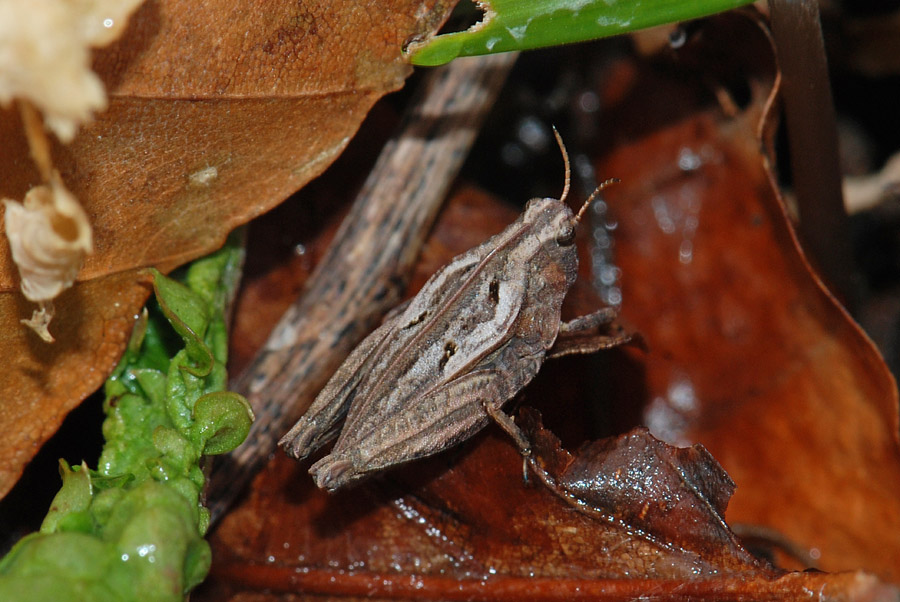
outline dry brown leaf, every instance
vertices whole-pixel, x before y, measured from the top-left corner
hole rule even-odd
[[[94,365],[93,351],[104,344],[105,336],[124,344],[130,318],[139,308],[146,291],[138,286],[122,292],[114,287],[137,280],[136,270],[152,264],[165,271],[216,248],[232,228],[271,208],[322,171],[341,151],[377,98],[400,87],[411,70],[400,54],[407,38],[430,32],[445,18],[448,2],[401,0],[363,5],[350,0],[325,3],[267,3],[242,0],[184,3],[173,0],[150,0],[137,9],[121,39],[95,54],[94,65],[109,91],[109,109],[81,131],[70,146],[53,148],[54,161],[68,187],[82,203],[94,227],[95,253],[88,258],[73,291],[56,301],[58,315],[64,313],[76,322],[54,334],[67,350],[82,349],[82,364],[73,353],[65,366],[50,361],[61,352],[33,350],[18,321],[27,315],[16,292],[18,282],[6,243],[0,249],[0,364],[11,367],[0,382],[1,427],[6,433],[0,453],[7,461],[0,472],[0,494],[17,479],[22,464],[85,394],[99,386],[111,365]],[[0,110],[0,197],[19,198],[40,179],[31,163],[17,116],[10,110]],[[24,370],[18,359],[37,353],[42,371]],[[85,311],[61,307],[70,299],[84,299],[97,294],[84,304]],[[105,317],[114,313],[123,319],[108,324],[103,337]],[[116,323],[123,332],[109,330]]]
[[[20,325],[4,334],[0,348],[0,364],[4,369],[2,402],[0,406],[0,423],[4,427],[0,460],[0,475],[4,475],[3,484],[8,487],[45,440],[56,431],[62,417],[59,413],[67,402],[72,406],[93,391],[115,364],[128,341],[135,316],[135,308],[140,307],[150,290],[148,274],[134,271],[96,279],[65,291],[58,299],[54,321],[55,345],[46,345],[29,330]],[[0,307],[0,323],[10,324],[31,313],[31,304],[19,295],[4,295]],[[8,386],[14,382],[19,382],[19,388]],[[19,381],[12,381],[10,375],[17,375]]]

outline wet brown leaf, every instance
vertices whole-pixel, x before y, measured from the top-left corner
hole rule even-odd
[[[278,456],[257,480],[246,501],[225,520],[214,536],[214,577],[199,599],[298,600],[306,596],[444,599],[797,599],[817,595],[826,599],[897,599],[897,592],[865,573],[782,573],[747,555],[721,516],[788,567],[871,572],[897,583],[900,468],[896,388],[875,349],[821,285],[800,253],[770,176],[758,133],[774,75],[771,47],[756,25],[725,23],[694,36],[712,46],[685,47],[676,64],[617,58],[597,94],[603,100],[601,177],[616,176],[624,181],[606,195],[612,217],[625,321],[641,333],[648,347],[549,362],[520,398],[540,408],[549,428],[528,427],[544,464],[573,495],[595,508],[586,514],[539,485],[523,486],[520,460],[512,444],[493,428],[460,448],[403,468],[350,492],[329,496],[313,488],[306,466]],[[516,215],[481,195],[467,194],[453,201],[425,253],[424,278],[451,256],[504,227]],[[597,307],[585,278],[570,293],[570,316]],[[556,434],[572,449],[599,434],[628,434],[591,443],[571,454],[558,446]],[[675,449],[630,428],[643,422],[655,436],[690,448]],[[789,546],[806,556],[790,559],[778,547]],[[696,580],[694,573],[715,569],[719,576]]]
[[[758,134],[765,94],[773,79],[751,78],[753,97],[746,109],[729,118],[716,108],[686,111],[662,124],[632,130],[601,163],[601,172],[622,178],[609,206],[616,223],[616,262],[622,268],[623,315],[646,339],[648,355],[633,354],[634,370],[642,374],[646,403],[641,417],[655,435],[675,444],[702,442],[738,484],[727,514],[729,524],[742,526],[747,532],[775,530],[805,554],[799,567],[814,565],[831,572],[864,568],[891,582],[900,581],[900,452],[896,385],[873,344],[827,291],[802,256],[780,200],[771,183]],[[637,83],[617,111],[607,114],[610,123],[642,124],[641,117],[671,105],[663,97],[640,94],[643,83]],[[754,59],[740,63],[745,71],[760,73],[759,65],[772,60],[763,43]],[[683,98],[683,84],[668,81],[670,95]]]
[[[594,441],[581,450],[557,478],[560,485],[578,499],[611,515],[619,516],[625,523],[684,551],[692,551],[708,562],[715,557],[716,547],[725,547],[734,557],[751,566],[753,562],[740,548],[724,521],[724,513],[734,489],[734,483],[706,449],[697,444],[689,448],[673,448],[656,439],[644,428],[638,428],[622,436]],[[522,413],[532,422],[535,418],[523,409]],[[528,430],[533,433],[541,424],[537,423]]]
[[[685,570],[681,577],[687,579],[712,576],[734,571],[775,575],[775,571],[755,559],[743,549],[724,521],[724,513],[734,489],[734,483],[706,449],[699,445],[688,448],[674,448],[654,438],[646,428],[640,427],[618,437],[598,440],[587,444],[573,457],[563,450],[554,436],[542,426],[539,415],[528,407],[520,411],[520,419],[540,458],[552,457],[555,468],[549,468],[559,486],[579,502],[598,512],[600,517],[615,517],[620,524],[661,544],[666,550],[658,559],[644,553],[636,555],[642,559],[636,571],[640,578],[656,578],[657,565],[682,566]],[[624,545],[630,544],[620,535],[617,539]],[[635,554],[623,554],[628,559]]]
[[[247,500],[223,520],[212,539],[215,560],[211,580],[194,596],[198,600],[299,600],[316,594],[338,599],[473,599],[519,600],[596,599],[619,600],[651,595],[655,599],[795,599],[816,591],[831,599],[888,599],[894,592],[864,574],[824,575],[780,572],[748,555],[721,518],[734,484],[703,448],[674,449],[650,437],[645,430],[591,444],[573,456],[561,448],[554,434],[542,429],[534,413],[525,412],[524,423],[545,466],[574,496],[595,508],[581,511],[539,484],[523,484],[521,458],[508,438],[493,427],[460,448],[401,468],[351,490],[329,495],[315,488],[305,463],[297,463],[279,454],[256,480]],[[484,195],[469,191],[455,197],[441,218],[417,271],[420,281],[444,260],[504,227],[516,214]],[[554,411],[554,420],[583,426],[591,411],[562,383],[593,380],[595,374],[579,372],[568,359],[551,363],[563,371],[551,397],[526,392],[526,398]],[[591,298],[582,280],[575,301]]]
[[[133,16],[121,40],[95,54],[95,68],[108,85],[110,108],[82,131],[71,145],[52,149],[64,181],[82,203],[94,227],[95,253],[88,257],[75,292],[56,301],[58,311],[66,314],[66,325],[58,315],[51,328],[61,350],[34,344],[18,321],[32,313],[19,300],[17,276],[6,243],[0,246],[0,363],[7,367],[0,389],[3,406],[1,427],[7,434],[0,449],[0,495],[10,487],[36,448],[54,431],[68,410],[101,384],[125,343],[131,320],[147,293],[143,287],[117,288],[139,279],[137,270],[151,264],[165,271],[216,248],[231,229],[268,210],[324,170],[345,146],[376,99],[401,86],[411,70],[400,57],[403,43],[411,36],[429,32],[442,21],[450,2],[398,0],[363,5],[349,0],[325,3],[275,3],[234,0],[224,3],[184,3],[173,0],[148,0]],[[0,111],[0,196],[20,199],[38,180],[14,111]],[[112,340],[120,343],[95,364],[97,349],[107,350]],[[72,298],[87,299],[80,307],[62,308]],[[24,369],[30,356],[41,370]],[[52,361],[63,354],[71,361],[64,364]]]
[[[414,470],[397,471],[381,484],[370,484],[331,497],[314,488],[302,468],[280,457],[271,464],[249,502],[225,521],[214,540],[217,559],[210,584],[196,599],[241,600],[250,592],[268,590],[259,600],[303,599],[303,595],[324,594],[335,598],[418,599],[623,599],[650,594],[659,599],[685,599],[707,596],[716,599],[739,599],[754,595],[776,599],[792,599],[806,590],[825,590],[838,599],[857,591],[876,594],[882,587],[866,576],[786,575],[758,563],[726,538],[705,544],[705,558],[640,531],[624,516],[609,513],[605,519],[588,517],[542,488],[523,485],[520,456],[504,437],[493,432],[464,447],[454,458],[430,461]],[[594,474],[599,465],[588,460],[582,468]],[[659,501],[637,495],[638,506]],[[678,482],[678,474],[657,466],[661,477],[668,473]],[[628,469],[613,460],[603,468]]]

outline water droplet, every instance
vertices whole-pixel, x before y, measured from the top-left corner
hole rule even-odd
[[[681,243],[679,250],[679,262],[686,265],[692,263],[693,253],[693,246],[691,241],[685,238]]]
[[[586,113],[594,113],[598,111],[600,107],[600,102],[599,97],[594,91],[587,91],[578,96],[578,105],[581,110]]]
[[[549,135],[543,123],[535,117],[530,116],[521,120],[518,126],[517,133],[519,140],[527,147],[536,152],[542,151],[548,145],[549,139]]]
[[[515,167],[520,166],[525,162],[525,153],[519,145],[514,143],[508,142],[503,145],[500,152],[501,160],[507,165]]]
[[[613,288],[608,289],[607,294],[605,300],[608,305],[617,306],[622,305],[622,294],[620,289],[616,287],[611,287]]]
[[[703,165],[703,161],[700,156],[690,149],[684,146],[679,152],[678,160],[677,160],[679,168],[685,171],[694,171]]]

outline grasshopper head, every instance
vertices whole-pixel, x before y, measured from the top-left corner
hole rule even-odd
[[[570,187],[571,173],[570,164],[566,148],[560,135],[554,126],[553,131],[561,151],[565,168],[565,179],[563,191],[559,200],[548,198],[537,198],[529,201],[525,213],[525,221],[534,225],[538,238],[542,243],[553,240],[561,247],[571,246],[575,240],[575,229],[586,210],[604,188],[611,184],[620,181],[615,178],[608,179],[599,185],[581,207],[577,214],[573,213],[565,203]]]

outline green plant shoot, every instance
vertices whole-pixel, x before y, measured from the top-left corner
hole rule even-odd
[[[240,444],[247,435],[254,416],[242,396],[225,391],[227,342],[225,307],[238,282],[243,250],[231,242],[221,251],[193,263],[183,274],[183,283],[154,272],[154,288],[158,305],[139,320],[126,353],[105,386],[104,447],[96,470],[59,463],[63,483],[39,531],[24,538],[0,561],[0,600],[63,602],[79,600],[177,602],[206,577],[211,561],[210,547],[203,538],[209,523],[209,513],[200,501],[205,479],[200,462],[204,455],[225,453]]]
[[[412,64],[422,66],[438,66],[459,57],[532,49],[583,41],[622,34],[662,24],[699,18],[750,3],[750,0],[491,0],[477,3],[485,11],[482,21],[462,32],[439,35],[423,42],[411,44],[407,50]]]

